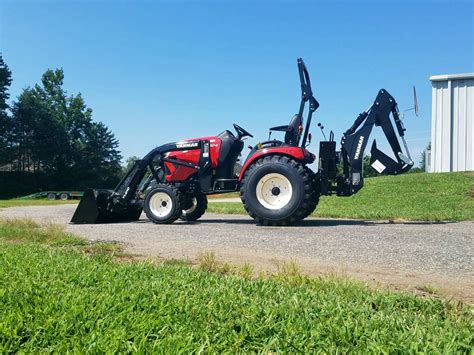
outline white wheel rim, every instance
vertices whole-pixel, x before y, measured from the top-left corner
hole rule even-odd
[[[264,176],[258,181],[256,189],[256,195],[259,202],[266,208],[274,210],[283,208],[290,202],[293,192],[291,183],[284,175],[276,173],[272,173]]]
[[[167,193],[163,192],[157,192],[151,196],[149,204],[150,210],[154,215],[160,218],[167,217],[172,211],[173,206],[173,202],[171,198]]]
[[[183,215],[186,215],[191,213],[195,211],[197,206],[197,200],[194,196],[192,200],[192,205],[189,209],[185,210],[183,210]]]

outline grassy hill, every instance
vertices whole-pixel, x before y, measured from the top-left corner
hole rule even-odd
[[[356,195],[349,197],[326,196],[321,198],[320,202],[313,216],[320,217],[374,219],[390,219],[432,221],[450,220],[448,221],[474,220],[474,173],[469,171],[464,173],[448,173],[430,174],[426,173],[408,174],[397,176],[386,176],[366,179],[364,188]],[[211,203],[209,207],[209,212],[233,213],[246,213],[240,204],[220,203]]]

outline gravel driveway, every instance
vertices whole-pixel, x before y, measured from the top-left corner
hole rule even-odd
[[[171,225],[154,225],[143,217],[139,222],[101,225],[67,225],[67,230],[92,240],[110,240],[122,242],[127,252],[140,255],[195,260],[201,252],[214,251],[218,258],[235,263],[251,262],[257,269],[273,270],[279,261],[296,260],[307,273],[314,274],[332,272],[341,273],[371,282],[403,288],[421,289],[425,286],[433,286],[443,294],[461,298],[470,302],[474,301],[474,222],[444,223],[391,223],[384,221],[347,220],[329,219],[307,219],[298,227],[259,227],[247,216],[207,214],[197,223],[176,222]],[[22,218],[27,217],[40,221],[50,221],[62,224],[68,224],[76,205],[59,205],[10,208],[0,210],[0,217]]]

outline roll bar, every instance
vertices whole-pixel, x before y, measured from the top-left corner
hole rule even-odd
[[[311,86],[311,83],[308,70],[302,58],[298,58],[297,61],[299,75],[301,86],[301,98],[300,107],[298,113],[298,121],[303,123],[303,114],[306,102],[310,101],[309,102],[309,109],[307,117],[306,124],[303,136],[301,147],[305,148],[310,128],[312,116],[319,106],[318,101],[314,98]]]

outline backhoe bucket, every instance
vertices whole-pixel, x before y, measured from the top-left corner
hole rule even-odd
[[[378,173],[388,175],[395,175],[403,173],[411,169],[414,163],[407,157],[400,152],[398,153],[397,162],[388,156],[377,148],[376,141],[374,140],[371,150],[371,155],[370,164]]]

